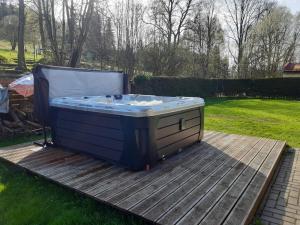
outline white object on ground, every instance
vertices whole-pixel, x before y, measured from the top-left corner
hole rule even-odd
[[[9,84],[9,86],[8,86],[10,90],[14,90],[15,91],[19,94],[25,97],[29,97],[29,96],[33,95],[34,91],[34,82],[33,75],[34,74],[30,73],[26,75],[25,75]]]

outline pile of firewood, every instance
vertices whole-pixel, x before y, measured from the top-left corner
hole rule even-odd
[[[0,140],[2,136],[3,137],[13,136],[21,134],[26,134],[41,133],[42,129],[41,125],[37,123],[34,119],[33,114],[33,103],[32,98],[25,98],[15,92],[10,92],[9,94],[10,106],[9,113],[5,114],[0,114]]]

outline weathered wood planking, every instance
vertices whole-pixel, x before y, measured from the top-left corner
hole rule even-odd
[[[164,161],[150,171],[133,172],[86,155],[75,153],[61,149],[50,149],[43,150],[39,147],[31,145],[21,145],[0,149],[0,157],[32,172],[42,176],[122,210],[158,224],[174,225],[221,224],[249,224],[268,185],[282,153],[285,147],[285,142],[262,138],[220,133],[207,131],[201,144],[195,145]]]

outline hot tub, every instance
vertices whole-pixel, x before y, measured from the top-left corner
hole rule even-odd
[[[76,97],[60,97],[49,99],[50,113],[50,122],[52,130],[52,139],[54,144],[81,152],[88,153],[95,157],[119,164],[134,170],[140,170],[154,166],[159,160],[177,152],[188,146],[200,141],[203,135],[204,107],[204,103],[203,99],[194,97],[166,97],[143,95],[129,94],[125,95],[88,96]]]

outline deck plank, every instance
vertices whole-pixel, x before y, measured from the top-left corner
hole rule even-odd
[[[160,223],[165,224],[173,224],[181,219],[184,215],[188,213],[188,215],[198,206],[196,211],[198,215],[196,216],[200,217],[202,210],[208,208],[212,202],[208,197],[209,196],[216,198],[221,192],[221,190],[214,191],[214,188],[218,187],[219,189],[223,189],[227,187],[229,182],[233,180],[238,175],[244,164],[251,160],[260,149],[265,143],[265,141],[259,139],[254,142],[249,143],[245,146],[243,151],[239,151],[236,155],[231,155],[225,164],[217,169],[207,180],[197,187],[178,204],[167,213],[164,217],[159,220]],[[184,219],[182,223],[183,224],[187,221]],[[203,207],[198,210],[199,206]],[[224,181],[221,183],[219,182]]]
[[[105,184],[102,178],[102,174],[97,172],[92,174],[87,174],[89,175],[81,177],[78,179],[72,180],[70,184],[69,182],[68,184],[80,189],[82,191],[91,195],[96,196],[102,189],[102,191],[106,190],[105,187],[113,189],[115,184],[120,184],[121,181],[123,181],[122,185],[123,187],[125,186],[124,182],[129,180],[130,184],[132,184],[132,180],[138,180],[138,177],[144,176],[149,173],[145,172],[144,173],[144,174],[137,173],[133,173],[129,171],[125,171],[122,169],[118,169],[116,172],[116,168],[112,167],[109,167],[105,173],[108,175],[109,179],[106,179],[106,180]],[[214,133],[209,133],[206,138],[208,139],[222,134]],[[118,174],[118,177],[113,176]]]
[[[209,146],[208,149],[210,153],[205,157],[201,160],[199,160],[199,164],[197,163],[189,165],[185,167],[189,169],[187,173],[181,174],[181,176],[177,177],[169,182],[162,188],[158,190],[155,190],[156,192],[150,195],[146,195],[147,198],[141,200],[134,203],[133,200],[129,199],[125,201],[120,203],[121,206],[127,208],[132,208],[133,211],[140,214],[144,213],[146,211],[158,203],[158,202],[174,192],[182,185],[188,181],[195,178],[200,172],[204,176],[205,173],[208,173],[208,169],[211,164],[216,157],[218,157],[219,153],[215,148],[222,149],[228,149],[228,144],[225,142],[223,142],[223,147],[220,143],[213,146]],[[132,196],[132,198],[139,200],[137,197],[142,195],[144,191],[147,191],[147,188],[140,193],[138,193],[138,196]],[[236,142],[237,145],[240,142]]]
[[[176,217],[177,213],[173,214],[172,208],[175,207],[175,212],[177,208],[178,203],[180,209],[182,207],[180,203],[189,204],[189,202],[183,199],[188,196],[199,186],[208,182],[206,182],[219,168],[222,172],[224,166],[236,153],[238,154],[243,152],[248,144],[252,143],[251,139],[246,139],[242,138],[230,145],[230,152],[223,152],[219,154],[219,156],[214,159],[208,168],[207,168],[192,179],[188,181],[188,182],[181,186],[174,192],[166,198],[161,201],[154,207],[147,212],[146,211],[145,217],[152,220],[160,222],[161,218],[167,214],[172,216],[170,217]],[[208,183],[208,187],[212,184]],[[168,213],[171,212],[171,214]]]
[[[212,148],[208,147],[209,148],[204,149],[200,158],[196,157],[191,159],[191,161],[187,161],[177,170],[174,169],[172,172],[168,173],[164,176],[163,176],[146,186],[142,185],[140,189],[135,186],[125,191],[120,192],[119,194],[115,195],[109,200],[119,205],[123,208],[127,209],[142,200],[147,196],[149,196],[162,187],[169,186],[170,182],[176,182],[176,179],[184,177],[192,177],[195,173],[199,171],[199,164],[204,168],[206,164],[210,164],[212,160],[216,155]],[[135,189],[135,191],[131,190]]]
[[[78,154],[65,151],[54,151],[50,150],[52,151],[48,153],[40,152],[34,153],[26,158],[19,161],[18,164],[19,165],[26,168],[28,167],[36,171],[43,168],[48,168],[54,165],[59,165],[68,159],[74,157],[79,156]]]
[[[138,216],[154,223],[166,225],[203,224],[249,224],[272,176],[275,168],[285,147],[285,142],[262,138],[207,131],[201,144],[194,145],[179,154],[173,156],[159,164],[149,171],[134,172],[94,158],[90,156],[73,152],[58,148],[49,148],[44,150],[40,147],[28,144],[4,148],[0,148],[0,158],[60,184],[124,211]]]
[[[259,201],[263,196],[266,190],[267,186],[271,180],[272,176],[271,176],[274,172],[279,161],[282,150],[285,144],[284,142],[277,142],[277,143],[273,150],[274,154],[270,154],[263,164],[257,172],[254,178],[248,186],[242,197],[239,200],[236,205],[231,211],[229,215],[226,219],[224,223],[225,225],[234,224],[240,222],[245,224],[250,222],[258,206],[255,202]],[[258,200],[253,202],[253,199]]]
[[[219,201],[214,207],[206,216],[200,224],[221,224],[232,209],[232,208],[244,191],[244,190],[255,175],[257,171],[262,164],[268,156],[275,145],[277,141],[269,141],[264,147],[264,151],[262,151],[260,155],[255,158],[251,163],[235,181],[233,185],[230,188],[222,197]]]
[[[202,150],[206,147],[199,146],[195,146],[190,152],[185,151],[178,155],[167,160],[161,165],[156,166],[151,172],[143,171],[139,173],[131,173],[129,178],[121,181],[123,182],[119,182],[120,177],[115,181],[109,180],[105,185],[101,184],[101,187],[97,186],[96,187],[93,192],[87,192],[90,194],[94,195],[99,198],[108,198],[114,194],[119,193],[126,189],[143,182],[146,183],[152,182],[155,179],[157,179],[173,170],[174,168],[181,167],[183,163],[189,163],[192,155],[192,157],[196,157],[202,154]],[[224,134],[218,133],[212,137],[212,140],[217,140],[222,137],[229,136]],[[206,145],[207,143],[202,144]]]
[[[79,154],[74,154],[76,155],[68,155],[64,157],[63,156],[61,160],[56,160],[51,163],[48,164],[48,166],[40,166],[35,169],[36,171],[44,176],[45,176],[49,177],[53,179],[55,177],[59,174],[66,176],[69,170],[75,167],[77,167],[78,164],[83,164],[81,163],[87,164],[88,161],[90,161],[90,159],[84,156]]]
[[[168,181],[168,180],[178,176],[185,172],[187,172],[193,170],[196,163],[200,161],[204,167],[205,161],[201,161],[201,159],[205,158],[211,151],[212,153],[212,149],[208,147],[204,149],[200,152],[203,154],[198,154],[197,157],[189,157],[184,160],[184,162],[180,162],[180,166],[175,166],[171,164],[171,166],[172,170],[167,172],[168,173],[161,173],[158,177],[154,176],[151,177],[155,178],[149,182],[149,178],[137,183],[124,190],[122,185],[118,186],[122,188],[122,190],[118,192],[119,191],[113,192],[109,191],[109,193],[111,197],[109,197],[109,201],[116,203],[122,200],[126,197],[128,197],[132,194],[141,190],[144,190],[150,186],[159,187],[159,183],[169,182]],[[206,160],[207,164],[211,162],[211,160]],[[223,145],[226,145],[226,142],[223,142]],[[161,172],[161,170],[158,171]]]
[[[234,158],[231,161],[232,165],[228,164],[227,170],[224,176],[220,177],[220,175],[217,179],[211,178],[218,181],[214,186],[210,187],[211,189],[203,193],[203,189],[199,188],[195,193],[196,196],[199,195],[197,198],[193,199],[194,204],[190,207],[190,211],[186,210],[187,214],[182,217],[178,223],[179,224],[187,224],[185,223],[194,224],[198,224],[218,201],[222,196],[231,186],[234,182],[254,159],[260,156],[263,151],[263,147],[267,144],[266,140],[260,140],[252,149],[239,160]]]

